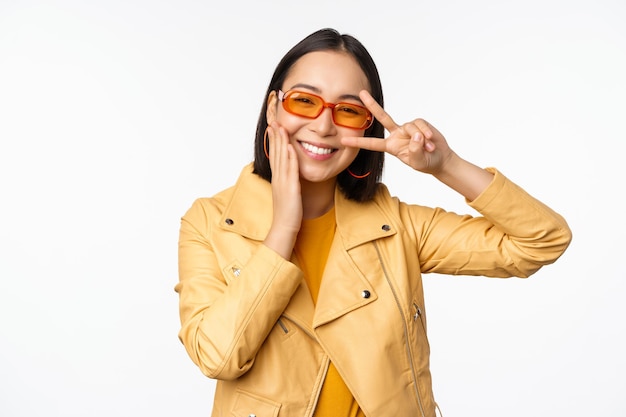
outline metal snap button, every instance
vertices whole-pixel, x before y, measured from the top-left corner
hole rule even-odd
[[[361,294],[362,297],[366,299],[370,297],[371,295],[370,291],[366,290],[363,290]]]
[[[386,224],[382,226],[382,230],[386,231],[390,231],[391,227],[388,225]]]
[[[232,219],[228,218],[226,220],[225,218],[225,223],[229,225],[233,225],[234,223],[234,221]]]

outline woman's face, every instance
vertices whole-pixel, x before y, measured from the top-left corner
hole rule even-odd
[[[335,125],[332,118],[332,110],[326,107],[316,119],[310,119],[288,113],[283,107],[274,91],[268,98],[267,120],[269,124],[275,121],[286,130],[297,153],[301,180],[313,182],[334,181],[335,177],[349,166],[358,154],[358,148],[347,148],[341,145],[340,138],[346,136],[362,136],[365,131],[352,129]],[[310,92],[321,97],[328,103],[346,102],[363,105],[358,95],[361,90],[369,90],[369,84],[366,76],[354,58],[346,53],[331,51],[315,51],[302,56],[292,67],[281,89],[286,93],[291,90]]]

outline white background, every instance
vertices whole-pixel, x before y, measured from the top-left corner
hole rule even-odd
[[[625,274],[624,165],[622,154],[626,137],[626,5],[621,0],[431,1],[217,1],[0,1],[0,416],[206,416],[210,413],[214,383],[195,369],[177,338],[177,246],[179,219],[196,197],[211,195],[234,182],[242,166],[251,160],[254,128],[270,76],[282,55],[301,38],[322,27],[334,27],[363,41],[379,65],[388,110],[399,123],[423,116],[441,130],[458,154],[482,166],[494,166],[566,217],[574,232],[573,244],[556,264],[546,267],[529,280],[425,276],[435,395],[446,416],[626,416]],[[472,213],[461,198],[428,176],[416,173],[388,158],[384,182],[405,201]]]

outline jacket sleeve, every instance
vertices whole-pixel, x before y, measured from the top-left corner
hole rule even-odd
[[[422,271],[456,275],[479,275],[493,277],[528,277],[545,265],[552,263],[560,257],[569,245],[573,235],[564,218],[530,195],[495,169],[489,168],[490,172],[494,173],[494,179],[487,189],[473,201],[467,203],[480,213],[479,217],[463,216],[437,209],[431,211],[426,222],[417,221],[417,217],[423,217],[412,211],[411,217],[418,234],[417,238],[419,255]]]
[[[244,264],[236,267],[228,276],[218,262],[217,251],[221,248],[213,247],[212,230],[220,213],[205,199],[196,201],[182,218],[179,241],[179,281],[175,288],[179,295],[181,327],[179,337],[192,360],[206,376],[218,379],[234,379],[247,372],[253,364],[255,356],[269,333],[284,310],[302,278],[300,270],[261,243],[241,246],[243,252],[253,247]],[[237,235],[235,239],[246,239]]]

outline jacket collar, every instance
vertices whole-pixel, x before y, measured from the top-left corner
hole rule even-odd
[[[269,231],[272,220],[272,208],[273,206],[271,184],[252,172],[253,168],[252,164],[248,164],[243,169],[233,189],[222,215],[220,226],[224,229],[237,233],[247,238],[259,241],[263,241]]]
[[[391,228],[391,219],[388,213],[383,210],[381,204],[381,199],[382,193],[386,193],[386,188],[381,184],[377,195],[372,201],[361,203],[347,199],[340,191],[338,186],[335,191],[335,204],[337,228],[336,231],[342,239],[344,248],[349,250],[361,244],[381,238],[390,236],[396,233],[395,228]]]
[[[226,206],[220,224],[224,227],[229,223],[228,229],[248,238],[259,241],[264,240],[271,226],[273,206],[271,184],[252,172],[252,164],[248,164],[242,171],[234,187],[230,200],[226,202]],[[362,203],[349,200],[341,193],[338,187],[335,192],[336,232],[341,239],[344,247],[347,250],[369,241],[392,235],[396,232],[391,226],[389,214],[384,212],[380,204],[381,194],[388,191],[381,185],[378,195],[373,201]]]

